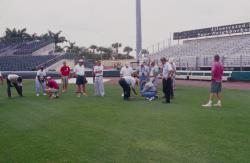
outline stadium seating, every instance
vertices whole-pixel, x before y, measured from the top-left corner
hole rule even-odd
[[[212,63],[214,54],[217,54],[221,56],[225,67],[250,67],[250,35],[248,34],[246,35],[229,36],[223,37],[209,38],[203,39],[189,40],[183,41],[183,44],[179,45],[175,45],[165,49],[160,50],[160,51],[155,53],[151,53],[150,58],[154,59],[158,59],[161,57],[175,58],[178,67],[188,67],[192,69],[197,69],[201,67],[210,67]]]
[[[58,61],[58,60],[60,56],[50,55],[46,55],[48,56],[0,56],[0,70],[3,71],[28,71],[35,70],[39,65],[43,65],[45,66],[50,65]]]

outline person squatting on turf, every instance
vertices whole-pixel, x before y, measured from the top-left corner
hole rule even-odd
[[[70,68],[67,64],[66,60],[65,62],[64,60],[63,65],[60,69],[61,78],[62,82],[62,92],[63,92],[67,91],[68,87],[68,82],[70,74],[71,69]]]
[[[148,66],[147,66],[145,62],[142,62],[139,66],[137,71],[139,75],[139,79],[140,91],[142,91],[145,84],[145,83],[149,81],[149,76],[150,70]]]
[[[209,102],[206,104],[201,106],[206,107],[212,107],[212,106],[216,107],[220,107],[222,106],[221,99],[222,84],[222,80],[224,68],[222,64],[220,62],[220,57],[219,55],[215,55],[214,58],[214,62],[212,66],[212,72],[211,70],[212,75],[211,86],[211,92],[209,98]],[[212,102],[214,97],[216,97],[218,101],[217,104],[212,105]]]
[[[46,77],[46,73],[43,66],[42,65],[38,71],[37,70],[36,81],[35,79],[36,83],[36,96],[39,96],[40,86],[42,87],[42,92],[45,97],[46,95],[45,91],[46,85],[45,81]]]
[[[56,81],[51,78],[53,77],[47,77],[47,87],[45,91],[46,91],[48,95],[51,100],[55,98],[59,98],[59,86]]]
[[[85,86],[87,82],[85,74],[85,68],[83,62],[84,64],[84,60],[82,59],[81,59],[77,62],[80,62],[75,66],[74,71],[74,73],[76,78],[76,82],[77,88],[76,93],[77,97],[81,97],[81,95],[86,95],[84,96],[88,95],[86,93],[86,88]]]
[[[172,67],[168,61],[167,63],[167,59],[163,57],[162,59],[161,57],[161,61],[163,68],[162,68],[163,70],[162,75],[163,81],[162,79],[163,87],[163,91],[165,99],[166,100],[162,103],[170,103],[171,92],[172,86],[172,75],[173,71]]]
[[[22,92],[23,90],[22,77],[19,76],[15,74],[9,74],[7,77],[6,82],[7,80],[7,93],[9,98],[13,97],[12,96],[11,91],[11,87],[15,87],[15,88],[17,92],[20,97],[23,97],[23,92]]]
[[[133,72],[133,70],[129,63],[125,63],[125,66],[122,67],[120,73],[120,77],[123,78],[121,77],[131,76]],[[123,92],[122,94],[122,98],[124,96]]]
[[[95,66],[94,67],[95,82],[94,83],[95,92],[95,96],[104,96],[105,94],[104,88],[103,77],[103,72],[104,68],[102,64],[101,65],[101,61],[97,61],[97,65]]]
[[[158,98],[157,93],[157,88],[154,83],[153,79],[146,83],[142,91],[140,92],[143,97],[146,97],[147,100],[151,101]]]
[[[124,76],[126,77],[122,77],[119,81],[119,85],[122,87],[124,95],[124,100],[126,101],[130,99],[131,90],[131,88],[133,92],[136,96],[137,94],[135,90],[136,85],[138,85],[138,79],[132,76]]]

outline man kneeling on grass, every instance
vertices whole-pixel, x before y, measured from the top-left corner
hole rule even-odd
[[[47,77],[47,87],[46,91],[49,96],[50,99],[59,98],[59,86],[56,81],[51,78],[52,77]]]
[[[154,83],[153,85],[153,82],[155,81],[151,81],[147,82],[144,86],[143,90],[140,92],[143,97],[146,97],[147,100],[152,101],[158,98],[157,93],[157,89]]]

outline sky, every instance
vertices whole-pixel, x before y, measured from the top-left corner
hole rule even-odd
[[[44,33],[49,30],[56,31],[62,30],[65,37],[80,46],[88,47],[93,44],[100,46],[109,46],[115,42],[119,42],[126,46],[130,46],[135,48],[135,26],[136,22],[135,15],[135,0],[0,0],[0,36],[2,36],[6,28],[27,28],[29,33]],[[222,25],[226,25],[239,23],[250,22],[250,0],[159,0],[141,0],[142,6],[142,30],[143,48],[150,48],[154,44],[161,43],[166,40],[175,32],[186,30],[196,29]]]

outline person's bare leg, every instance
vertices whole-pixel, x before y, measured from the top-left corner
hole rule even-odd
[[[214,93],[210,93],[209,98],[209,102],[206,104],[201,106],[206,107],[212,107],[212,102],[215,95]]]
[[[85,83],[82,87],[83,93],[85,95],[87,95],[86,90],[86,88]]]
[[[221,95],[222,97],[221,93],[217,93],[216,96],[218,101],[217,104],[213,105],[216,107],[221,107],[222,106],[221,101]]]
[[[77,85],[77,88],[76,93],[77,97],[80,97],[81,93],[81,86],[79,85]]]

